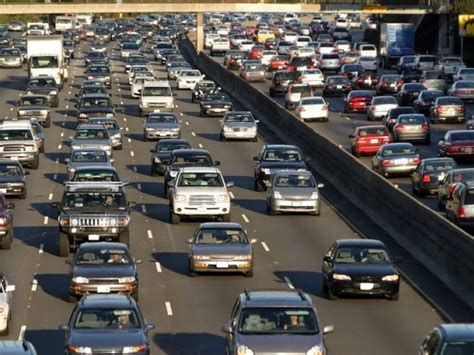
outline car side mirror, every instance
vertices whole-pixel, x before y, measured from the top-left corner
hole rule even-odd
[[[7,209],[13,209],[15,208],[15,204],[12,202],[8,202],[7,205]]]
[[[58,330],[69,331],[70,329],[69,325],[61,325],[58,327],[60,329]]]
[[[330,256],[324,256],[323,259],[323,261],[330,263],[333,261],[332,257]]]
[[[7,292],[14,292],[16,288],[15,285],[8,285],[5,290]]]
[[[264,183],[267,188],[271,188],[272,185],[270,181],[265,181]]]
[[[77,93],[73,96],[78,97],[79,97],[79,94]]]
[[[53,202],[52,205],[52,207],[58,209],[59,211],[60,205],[58,202]]]
[[[261,122],[258,120],[253,121],[257,124]]]
[[[232,328],[230,323],[225,323],[222,327],[222,332],[226,333],[227,334],[231,334],[232,332]]]
[[[135,207],[136,205],[136,203],[134,202],[128,202],[127,206],[128,206],[129,209],[131,209]]]
[[[214,164],[212,165],[216,166],[220,166],[221,162],[220,164],[220,161],[214,161]]]
[[[154,325],[156,324],[148,323],[145,326],[145,330],[148,331],[155,329],[156,326]]]
[[[71,259],[67,259],[66,261],[65,259],[65,264],[70,265],[72,265],[72,260]]]
[[[325,326],[323,329],[323,333],[324,335],[327,334],[334,332],[335,330],[334,326],[330,325],[329,326]]]
[[[151,153],[155,153],[155,150],[154,149],[150,149],[149,152]]]
[[[142,264],[143,262],[143,260],[141,259],[137,259],[133,262],[135,262],[135,264]]]
[[[226,187],[231,188],[232,186],[233,188],[235,184],[233,183],[235,182],[230,181],[231,182],[227,182]]]

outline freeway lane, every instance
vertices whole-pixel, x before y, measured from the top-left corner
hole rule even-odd
[[[117,115],[124,130],[124,151],[115,151],[114,156],[121,178],[132,183],[128,193],[129,200],[138,202],[132,219],[131,250],[135,257],[145,261],[138,267],[141,280],[140,305],[146,319],[158,325],[150,335],[154,354],[223,354],[223,339],[220,327],[227,319],[236,296],[245,288],[278,288],[299,287],[312,296],[319,311],[323,324],[334,324],[337,332],[327,338],[332,354],[374,354],[397,354],[414,352],[426,333],[443,319],[411,287],[402,282],[400,302],[378,299],[341,299],[335,302],[327,301],[322,293],[320,271],[322,257],[333,241],[342,237],[356,237],[354,232],[327,204],[323,204],[321,217],[301,216],[269,216],[265,213],[264,194],[253,191],[253,157],[260,149],[263,142],[218,142],[219,121],[215,118],[199,118],[196,104],[190,103],[190,91],[177,91],[177,112],[183,121],[183,137],[189,139],[193,146],[209,149],[214,158],[222,162],[222,170],[227,179],[235,182],[232,220],[245,225],[250,238],[258,239],[254,245],[256,260],[255,276],[251,279],[240,276],[213,275],[190,278],[187,274],[187,246],[185,242],[196,228],[197,222],[185,222],[177,227],[168,223],[168,201],[162,197],[162,179],[149,176],[149,150],[154,143],[142,141],[142,119],[138,117],[137,100],[130,98],[122,63],[113,59],[112,65],[116,80],[112,91],[114,102],[125,110]],[[46,154],[41,158],[40,169],[29,176],[29,196],[25,201],[15,200],[15,240],[11,250],[0,252],[0,268],[16,286],[11,339],[18,338],[21,326],[26,326],[25,337],[36,345],[41,355],[61,353],[63,337],[57,326],[66,322],[73,308],[67,301],[66,266],[62,258],[57,257],[57,230],[56,215],[49,202],[60,200],[63,189],[61,182],[65,177],[65,167],[62,162],[69,152],[68,142],[75,125],[72,99],[83,79],[83,59],[72,60],[73,78],[61,93],[60,107],[55,110],[54,123],[47,131]],[[6,102],[15,100],[24,84],[24,70],[0,71],[0,82],[14,81],[10,87],[0,89]],[[9,104],[1,107],[0,113],[11,115]],[[156,67],[159,77],[165,77],[162,68]],[[32,288],[33,277],[37,280],[37,286]],[[88,49],[83,43],[81,49],[83,53]]]

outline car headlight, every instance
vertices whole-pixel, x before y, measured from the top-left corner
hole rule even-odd
[[[178,201],[183,202],[181,201],[186,201],[186,195],[181,194],[177,194],[175,197],[175,200]]]
[[[224,105],[224,108],[230,109],[232,107],[229,105]]]
[[[209,260],[210,258],[209,256],[205,255],[193,255],[193,259],[200,260]]]
[[[87,79],[90,80],[94,79],[94,77],[92,76],[87,76]]]
[[[237,355],[254,355],[254,352],[249,348],[245,345],[239,345],[237,349]]]
[[[252,255],[238,255],[233,258],[236,260],[252,260]]]
[[[389,275],[382,277],[382,281],[395,282],[399,280],[399,275],[395,274],[391,274],[393,275]]]
[[[313,192],[310,198],[310,199],[315,200],[317,200],[319,198],[319,194],[316,190],[315,192]]]
[[[76,218],[71,218],[70,221],[71,226],[73,226],[73,227],[78,225],[79,224],[79,220]]]
[[[141,345],[128,347],[124,347],[122,353],[126,354],[130,353],[134,353],[141,352],[146,350],[146,346],[143,344]]]
[[[118,226],[124,226],[128,225],[129,221],[130,221],[129,217],[122,217],[118,218]]]
[[[51,90],[50,95],[57,95],[57,91],[52,91]]]
[[[173,132],[179,132],[180,130],[180,128],[174,128],[170,130]]]
[[[102,150],[106,150],[107,151],[112,149],[111,146],[102,146],[102,148],[101,146]]]
[[[167,104],[166,102],[166,107],[171,108],[175,107],[174,106],[174,103],[172,102],[168,102]]]
[[[60,226],[69,226],[70,224],[70,218],[66,217],[67,218],[60,218],[59,222]]]
[[[280,192],[276,191],[274,191],[273,196],[275,199],[282,199],[282,196]]]
[[[171,170],[170,173],[170,177],[174,177],[172,178],[176,177],[178,172],[174,170]]]
[[[161,161],[159,157],[155,157],[154,160],[155,163],[161,163]]]
[[[268,168],[262,168],[261,170],[264,174],[269,175],[271,174],[271,170]]]
[[[332,278],[334,279],[332,280],[343,281],[350,281],[351,279],[351,277],[347,275],[341,274],[333,274]]]
[[[92,349],[89,347],[77,347],[70,345],[68,346],[68,350],[74,352],[74,353],[87,354],[92,354]]]
[[[146,127],[145,130],[148,131],[154,131],[155,129],[154,128]]]
[[[224,126],[223,130],[226,132],[231,132],[234,130],[230,127],[226,126]]]
[[[87,117],[87,114],[85,113],[81,113],[80,112],[79,117]]]
[[[89,283],[89,279],[85,277],[77,276],[72,278],[72,282],[80,284],[85,284]]]
[[[116,218],[113,218],[109,219],[109,226],[112,226],[113,227],[117,225],[118,221]]]
[[[315,346],[313,347],[307,351],[306,355],[323,355],[323,351],[319,346]]]
[[[211,105],[203,105],[203,107],[207,109],[211,108]]]
[[[218,202],[225,202],[230,200],[229,196],[228,194],[225,194],[221,195],[217,195],[216,200]]]
[[[22,116],[26,114],[26,111],[20,111],[22,110],[18,111],[18,115]]]
[[[9,183],[8,185],[11,187],[19,187],[24,186],[24,182],[19,182],[17,183]]]
[[[127,277],[122,277],[118,278],[118,282],[121,283],[131,283],[136,281],[136,278],[133,276],[129,276]]]

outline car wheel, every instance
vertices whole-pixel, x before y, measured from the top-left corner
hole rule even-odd
[[[399,292],[396,292],[396,293],[389,295],[389,299],[392,301],[398,301],[399,299]]]
[[[8,236],[7,236],[2,239],[1,248],[1,249],[5,250],[9,250],[11,248],[11,244],[13,240],[13,238],[10,231]]]
[[[254,182],[254,186],[255,190],[259,192],[263,191],[263,187],[261,185],[258,181],[259,180],[255,180]]]
[[[126,230],[119,234],[119,242],[124,244],[128,246],[129,246],[129,238],[130,238],[129,234],[129,230]]]
[[[180,224],[180,220],[181,220],[180,216],[172,212],[172,210],[170,207],[170,220],[172,224]]]
[[[249,271],[244,274],[246,278],[247,277],[249,278],[253,277],[253,269]]]
[[[123,145],[121,144],[115,147],[117,148],[114,149],[119,150],[123,150]]]
[[[39,167],[39,157],[35,158],[31,163],[31,168],[34,169],[38,169]]]
[[[70,243],[67,234],[60,232],[59,235],[59,256],[62,257],[68,257],[70,252]]]
[[[337,294],[333,292],[330,286],[330,285],[327,284],[326,287],[326,292],[329,300],[337,300]]]
[[[139,302],[139,295],[138,288],[136,291],[131,294],[131,297],[137,302]]]
[[[227,140],[225,136],[222,134],[220,136],[220,140],[224,142],[225,141]]]

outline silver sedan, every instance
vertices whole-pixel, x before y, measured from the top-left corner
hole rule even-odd
[[[249,140],[256,141],[258,140],[257,125],[259,121],[255,120],[251,112],[247,111],[243,111],[239,112],[227,112],[222,121],[221,132],[220,137],[222,142],[228,139]]]
[[[371,168],[387,178],[391,175],[410,175],[417,167],[420,161],[420,156],[418,152],[411,143],[389,143],[381,146],[376,154],[372,159],[371,165],[373,166]]]
[[[160,139],[165,138],[180,138],[181,134],[180,122],[173,113],[169,113],[154,112],[149,114],[144,124],[144,140]]]
[[[311,172],[307,171],[282,171],[275,172],[267,190],[267,210],[272,216],[278,213],[291,212],[299,212],[308,213],[319,216],[320,214],[320,201],[319,188],[323,188],[324,184],[317,184]]]

